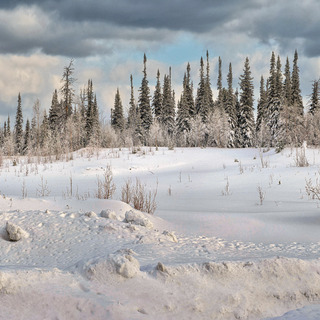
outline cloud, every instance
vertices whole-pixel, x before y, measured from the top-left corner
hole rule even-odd
[[[320,56],[320,49],[318,39],[320,2],[316,0],[290,0],[285,1],[267,0],[231,0],[227,1],[215,0],[165,0],[161,1],[139,0],[134,1],[128,0],[113,1],[109,0],[97,0],[93,1],[81,0],[35,0],[23,1],[15,0],[11,1],[2,1],[0,5],[0,53],[20,53],[40,51],[50,55],[61,55],[71,57],[85,57],[103,54],[111,55],[122,49],[132,49],[145,51],[154,46],[158,47],[174,41],[182,33],[202,35],[211,39],[223,38],[227,44],[230,36],[234,38],[246,36],[268,45],[276,43],[284,51],[297,49],[309,56]],[[243,47],[244,43],[238,45]]]

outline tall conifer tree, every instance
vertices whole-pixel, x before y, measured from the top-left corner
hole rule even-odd
[[[23,119],[21,101],[21,96],[19,92],[18,99],[18,103],[16,115],[15,124],[15,129],[14,127],[15,135],[15,152],[19,154],[22,153],[23,141]]]
[[[239,125],[241,143],[241,147],[250,147],[254,146],[255,125],[254,124],[253,101],[253,92],[254,88],[253,83],[253,76],[252,78],[251,73],[248,56],[244,65],[243,73],[240,77],[240,84],[239,82],[241,92],[240,93],[240,103],[239,108],[240,108],[238,125]]]
[[[141,125],[144,132],[143,131],[144,137],[144,141],[146,144],[146,140],[151,124],[152,126],[152,113],[150,103],[150,91],[147,78],[147,74],[146,67],[147,59],[145,54],[144,53],[143,66],[144,64],[143,73],[143,77],[140,89],[139,90],[139,111],[141,119]]]

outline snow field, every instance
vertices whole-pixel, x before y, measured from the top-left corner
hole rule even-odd
[[[216,149],[178,149],[174,150],[146,148],[134,156],[127,150],[102,150],[89,156],[83,151],[73,154],[73,160],[41,164],[27,163],[27,159],[20,159],[16,168],[7,159],[0,173],[0,318],[15,319],[23,315],[24,319],[129,319],[259,319],[283,315],[283,319],[317,319],[319,309],[315,306],[289,311],[319,302],[320,288],[319,235],[320,215],[317,201],[310,199],[305,191],[306,179],[311,179],[314,184],[319,176],[320,153],[315,149],[306,149],[310,167],[295,167],[295,150],[286,149],[280,155],[271,151],[263,153],[255,149],[228,150]],[[139,179],[150,189],[158,188],[157,209],[154,216],[144,214],[117,200],[94,199],[98,176],[102,175],[110,163],[117,188],[114,199],[121,199],[121,187],[127,179]],[[9,241],[6,228],[8,223],[25,231],[28,236],[16,241]],[[259,200],[258,185],[264,193],[263,204]],[[43,196],[42,190],[47,190],[49,195]],[[28,192],[23,196],[23,185]]]

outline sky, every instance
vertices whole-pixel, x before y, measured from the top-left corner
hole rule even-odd
[[[217,65],[218,57],[222,58],[223,84],[226,85],[226,77],[229,63],[232,63],[234,80],[233,84],[236,89],[245,59],[248,55],[255,86],[255,103],[258,98],[259,83],[261,75],[268,76],[270,55],[272,51],[280,55],[283,67],[287,56],[292,66],[294,50],[298,50],[302,96],[306,104],[311,91],[312,81],[320,78],[320,20],[318,16],[320,9],[320,0],[227,0],[164,0],[160,1],[144,0],[25,0],[2,0],[0,6],[0,127],[9,114],[14,122],[17,105],[17,95],[21,93],[24,118],[32,117],[32,107],[39,98],[42,110],[49,109],[53,91],[60,88],[63,69],[73,57],[76,79],[75,88],[77,95],[90,78],[92,79],[102,117],[107,122],[110,117],[110,109],[113,105],[115,92],[119,88],[125,111],[128,107],[130,88],[129,74],[133,74],[136,100],[142,77],[143,53],[147,55],[147,71],[151,94],[153,94],[157,70],[160,69],[161,79],[172,67],[172,82],[178,99],[182,88],[182,81],[187,62],[191,64],[192,79],[196,87],[199,81],[199,60],[209,51],[212,84],[216,98]]]

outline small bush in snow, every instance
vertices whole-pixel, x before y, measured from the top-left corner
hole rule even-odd
[[[102,181],[98,176],[97,179],[97,184],[98,188],[96,193],[96,197],[99,199],[111,199],[116,189],[116,187],[114,183],[113,182],[113,174],[110,167],[109,164],[106,168]]]
[[[22,238],[26,238],[29,236],[28,233],[18,226],[10,222],[7,222],[6,226],[6,230],[10,240],[13,241],[18,241],[22,239]]]
[[[265,196],[265,192],[263,191],[261,186],[259,184],[257,188],[259,196],[259,201],[260,205],[263,205],[263,203]]]
[[[320,200],[320,184],[317,178],[315,184],[312,183],[311,179],[307,180],[306,178],[306,187],[305,185],[306,192],[309,198]]]
[[[131,179],[127,179],[129,180],[126,180],[124,186],[122,187],[121,196],[121,201],[126,202],[124,203],[130,204],[132,201],[132,194],[133,192],[132,187],[132,183]]]
[[[153,225],[151,221],[145,217],[143,213],[130,210],[125,213],[125,222],[130,223],[137,225],[143,226],[149,228],[153,228]]]
[[[156,202],[157,190],[158,189],[146,191],[146,185],[141,183],[141,182],[137,177],[135,185],[133,185],[130,179],[126,181],[125,185],[122,188],[122,201],[131,205],[137,210],[152,214],[155,212],[157,206]]]

